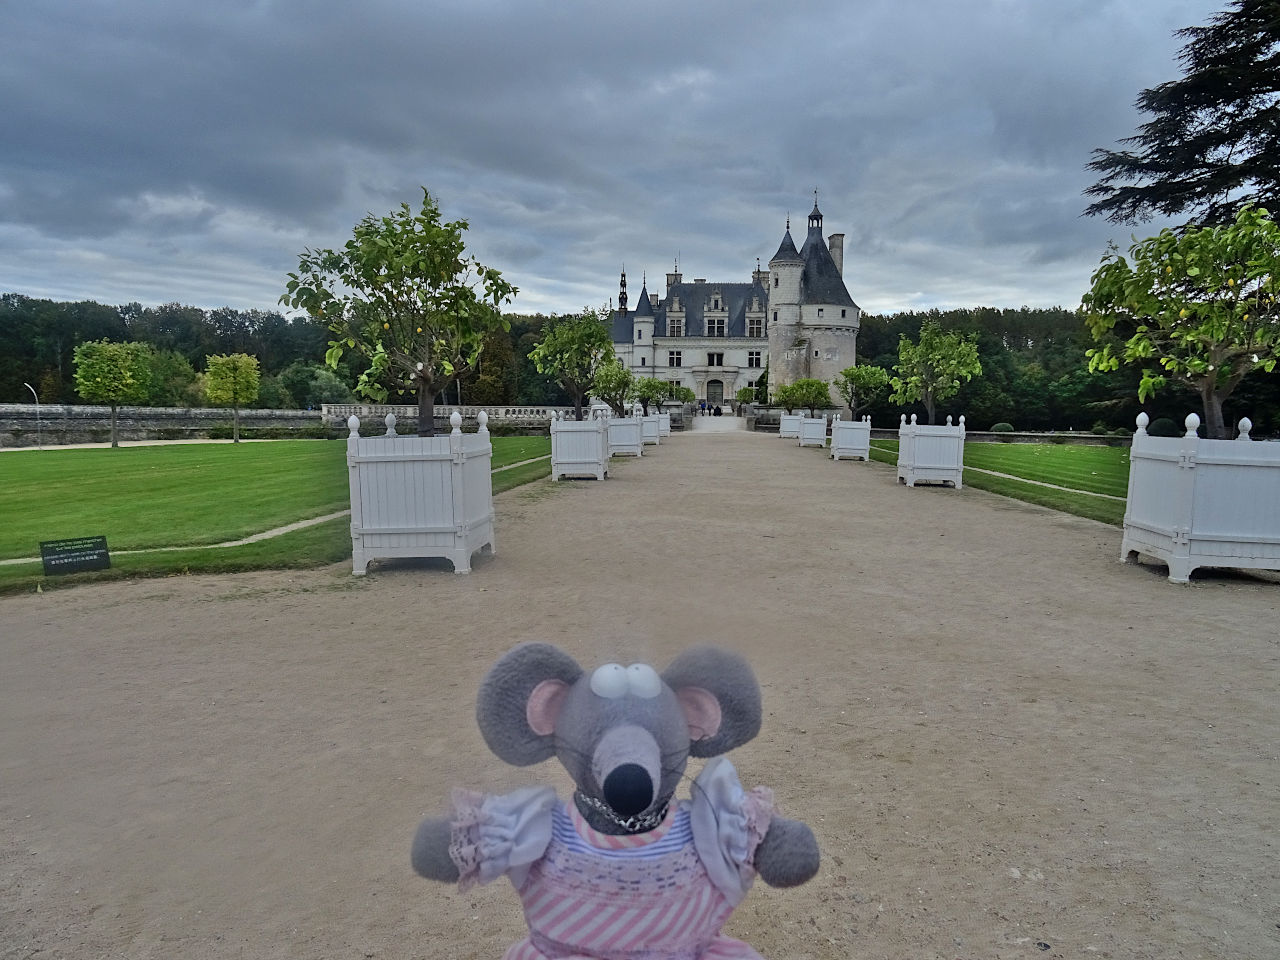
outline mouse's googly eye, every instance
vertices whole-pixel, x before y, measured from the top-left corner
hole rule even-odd
[[[627,670],[618,663],[609,663],[598,668],[592,675],[590,682],[590,688],[596,695],[608,699],[616,699],[628,694],[629,687]]]
[[[650,699],[658,696],[661,691],[662,685],[660,677],[653,668],[645,664],[632,664],[626,670],[629,689],[632,695],[645,699]]]

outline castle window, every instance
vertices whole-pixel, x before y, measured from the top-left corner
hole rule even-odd
[[[670,387],[672,388],[671,393],[674,397],[674,388],[680,387],[683,383],[679,380],[669,380],[668,382]]]
[[[641,356],[640,360],[640,364],[642,367],[647,366],[647,359]]]
[[[761,368],[762,364],[762,351],[748,351],[748,362],[747,364],[749,368]]]
[[[762,318],[758,317],[750,317],[747,323],[747,336],[758,338],[764,336],[762,325]]]
[[[772,318],[774,323],[777,323],[778,318],[778,314],[776,310],[775,312],[774,310]]]
[[[639,341],[643,339],[643,331],[636,329],[636,340]]]
[[[718,297],[713,299],[713,310],[720,311],[720,301]]]
[[[724,317],[707,317],[707,336],[712,337],[725,337],[725,321]]]
[[[678,350],[668,351],[668,365],[671,367],[682,367],[682,352]]]
[[[818,318],[824,317],[823,316],[824,311],[823,308],[818,308],[817,313]]]
[[[845,318],[846,316],[846,309],[842,308],[841,311],[841,318]]]
[[[720,352],[707,353],[708,359],[708,366],[723,366],[724,353]]]
[[[684,325],[682,317],[676,318],[668,317],[668,336],[673,337],[684,337]]]
[[[773,285],[775,288],[778,287],[779,283],[779,278],[775,276],[773,279]]]

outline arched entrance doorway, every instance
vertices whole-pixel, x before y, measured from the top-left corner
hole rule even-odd
[[[723,403],[724,397],[724,390],[723,381],[717,379],[707,380],[706,389],[706,399],[708,404],[717,405]]]

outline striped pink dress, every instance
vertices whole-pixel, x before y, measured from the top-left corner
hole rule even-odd
[[[522,900],[530,937],[510,947],[503,960],[722,960],[760,957],[749,945],[720,934],[721,927],[755,878],[750,860],[772,817],[772,795],[763,787],[745,794],[729,761],[719,757],[708,764],[696,782],[692,800],[674,805],[661,825],[643,835],[609,836],[591,829],[573,805],[558,803],[548,791],[525,790],[503,797],[455,794],[454,842],[450,851],[460,870],[462,888],[505,874],[510,877]]]

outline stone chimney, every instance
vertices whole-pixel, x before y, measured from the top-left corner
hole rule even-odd
[[[839,233],[831,234],[828,240],[829,251],[840,275],[843,276],[843,256],[844,234]]]

